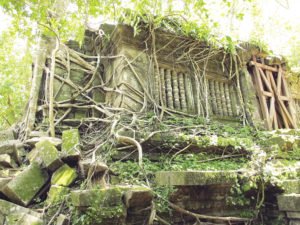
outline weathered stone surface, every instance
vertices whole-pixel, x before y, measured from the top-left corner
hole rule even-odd
[[[72,129],[64,131],[63,130],[62,139],[62,157],[65,159],[70,160],[74,160],[78,161],[80,157],[80,137],[79,133],[77,129]]]
[[[280,149],[284,151],[290,151],[295,149],[299,147],[300,147],[300,137],[296,135],[278,134],[274,134],[273,137],[272,137],[268,140],[268,144],[271,145],[277,145],[279,148]]]
[[[112,186],[107,189],[101,188],[103,189],[95,189],[79,190],[71,191],[71,201],[74,206],[79,207],[88,207],[92,205],[96,202],[100,205],[105,206],[114,206],[118,205],[123,204],[122,199],[124,192],[128,190],[128,188],[121,186]]]
[[[291,220],[290,219],[289,225],[300,225],[300,218],[299,220],[297,219],[293,220],[295,219]]]
[[[14,161],[11,157],[11,156],[7,154],[3,154],[1,155],[0,156],[0,167],[13,168],[17,167],[16,166],[16,163]]]
[[[283,189],[285,194],[289,194],[294,193],[300,194],[300,181],[299,179],[297,180],[282,180],[279,184]]]
[[[91,178],[95,176],[104,175],[104,173],[108,170],[108,166],[105,163],[96,161],[93,162],[92,159],[86,159],[81,161],[80,160],[79,164],[81,172],[82,175],[87,178],[87,177]]]
[[[52,137],[34,137],[30,139],[27,139],[25,142],[25,143],[33,147],[39,142],[46,141],[47,141],[54,145],[55,146],[60,146],[62,144],[62,140],[60,138]]]
[[[77,177],[77,173],[76,170],[70,167],[66,164],[65,164],[59,168],[59,169],[54,172],[52,176],[51,183],[53,185],[59,185],[64,186],[66,187],[70,185],[74,182]]]
[[[9,169],[4,169],[0,170],[0,177],[3,178],[12,177],[16,176],[23,171],[20,169],[14,169],[16,168],[12,169],[11,168]]]
[[[34,148],[28,153],[27,153],[26,157],[30,162],[31,163],[35,161],[35,160],[38,156],[38,150],[35,148]],[[43,162],[38,162],[41,163]]]
[[[300,221],[300,208],[298,212],[286,212],[287,218],[294,219],[299,219]]]
[[[69,219],[66,215],[61,214],[57,217],[56,224],[57,225],[69,225],[70,224],[70,220]]]
[[[237,178],[237,171],[161,171],[156,173],[156,183],[159,185],[185,186],[199,186],[203,185],[222,184],[234,184]]]
[[[30,209],[26,208],[23,207],[7,201],[3,200],[0,199],[0,214],[6,216],[10,214],[26,213],[26,214],[34,216],[39,218],[43,217],[41,216],[43,215]]]
[[[44,167],[45,167],[51,171],[54,171],[62,165],[63,163],[60,158],[58,152],[56,148],[52,143],[47,140],[42,140],[44,141],[41,141],[36,144],[36,148],[37,154],[35,158],[37,161],[37,162],[41,161]]]
[[[91,187],[94,185],[96,185],[100,187],[104,187],[106,186],[105,175],[106,174],[108,170],[108,166],[105,163],[96,161],[92,162],[94,161],[91,159],[86,159],[79,162],[79,164],[80,172],[82,177],[86,178],[88,182],[87,183],[88,186]]]
[[[40,168],[37,163],[34,163],[28,167],[22,172],[20,173],[15,177],[8,183],[6,185],[2,190],[2,193],[8,197],[12,202],[25,206],[27,206],[32,200],[42,187],[44,186],[48,179],[48,173]]]
[[[48,198],[47,196],[46,203],[48,204],[52,204],[58,202],[62,200],[67,196],[69,192],[69,188],[57,185],[51,185],[50,189],[48,193]]]
[[[9,140],[13,140],[15,139],[15,135],[13,129],[6,129],[8,130],[4,130],[0,131],[0,142]]]
[[[42,219],[32,215],[24,213],[14,213],[7,215],[5,221],[5,225],[39,225],[43,225],[44,223]]]
[[[5,224],[5,216],[0,213],[0,223],[1,225]]]
[[[20,163],[20,156],[22,151],[23,153],[24,149],[23,145],[20,141],[16,140],[10,140],[8,141],[4,141],[0,143],[0,155],[3,154],[8,154],[18,163]]]
[[[40,131],[31,131],[29,135],[30,138],[39,137],[47,137],[50,135],[46,132]]]
[[[124,193],[124,202],[127,208],[134,207],[144,207],[150,206],[153,198],[153,194],[151,190],[151,189],[144,187],[132,187],[132,188]]]
[[[89,220],[93,222],[94,225],[121,225],[125,223],[126,212],[126,208],[122,200],[123,193],[126,188],[117,186],[113,187],[109,187],[108,189],[99,189],[81,190],[71,191],[71,202],[77,209],[81,211],[80,214],[82,215],[86,213],[89,215]]]
[[[300,194],[285,194],[281,195],[278,195],[277,198],[278,203],[278,207],[280,211],[300,211]]]
[[[0,193],[1,191],[5,186],[6,184],[12,180],[12,177],[8,177],[4,178],[0,178]]]

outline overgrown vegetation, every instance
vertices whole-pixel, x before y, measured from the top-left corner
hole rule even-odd
[[[0,3],[1,8],[3,12],[11,16],[11,23],[10,32],[4,32],[2,37],[14,43],[16,35],[19,39],[29,39],[28,46],[36,46],[38,37],[44,34],[51,36],[57,35],[61,43],[74,38],[81,43],[83,42],[84,26],[86,26],[97,17],[101,16],[103,21],[120,22],[133,26],[136,32],[140,32],[140,23],[152,24],[152,30],[163,29],[200,40],[208,41],[212,46],[223,47],[227,52],[235,53],[236,49],[236,44],[240,48],[238,41],[239,37],[235,31],[245,19],[245,17],[252,15],[254,23],[256,28],[252,37],[253,43],[266,50],[265,46],[266,44],[259,38],[263,36],[263,26],[260,21],[254,20],[254,18],[259,18],[263,11],[260,6],[259,2],[253,0],[241,1],[236,0],[232,1],[225,0],[217,2],[211,1],[181,1],[173,0],[165,2],[144,0],[144,1],[131,0],[124,4],[122,1],[92,1],[88,2],[74,1],[59,3],[59,1],[49,1],[37,2],[28,0],[16,1],[9,1],[5,0]],[[1,76],[6,78],[7,82],[1,84],[4,86],[2,96],[3,115],[0,124],[4,127],[15,122],[20,117],[19,110],[23,110],[25,106],[29,88],[27,83],[30,78],[30,57],[27,53],[26,60],[18,63],[18,67],[11,66],[15,56],[13,44],[7,45],[7,41],[2,41],[1,51],[5,53],[5,58],[10,60],[1,60],[2,67],[6,67],[6,70],[1,70]],[[298,61],[295,47],[290,57],[291,67],[297,68]],[[8,98],[7,94],[12,88],[7,89],[7,83],[12,83],[15,90],[10,93]],[[11,74],[22,74],[22,78],[12,80]],[[223,28],[228,26],[231,34],[224,34]],[[25,94],[23,99],[20,99],[18,93],[22,91]],[[21,67],[26,69],[26,73],[17,70]],[[59,16],[63,10],[65,12],[63,17]],[[214,14],[221,9],[222,13]],[[297,45],[293,38],[293,44]],[[35,55],[34,51],[31,55]]]
[[[30,23],[37,22],[42,27],[40,36],[46,35],[55,42],[55,47],[51,46],[51,63],[44,68],[45,61],[37,63],[35,68],[39,66],[47,72],[48,79],[42,89],[32,93],[24,123],[20,124],[20,138],[26,140],[33,129],[49,132],[52,137],[59,132],[69,114],[78,109],[92,110],[100,114],[99,118],[84,118],[78,120],[84,146],[83,157],[106,162],[115,176],[110,176],[112,183],[136,184],[150,186],[156,194],[156,210],[158,214],[170,210],[169,194],[175,190],[169,187],[153,186],[155,172],[174,170],[178,171],[195,170],[241,170],[250,178],[245,181],[241,178],[235,184],[227,203],[237,207],[255,205],[255,215],[245,211],[240,217],[258,217],[259,210],[263,207],[266,185],[273,182],[274,176],[270,176],[265,170],[268,159],[277,156],[294,160],[299,158],[299,148],[296,148],[293,154],[288,154],[282,149],[267,148],[266,142],[272,135],[261,132],[252,127],[245,126],[250,123],[247,119],[245,105],[239,85],[239,71],[241,64],[236,54],[238,41],[228,36],[219,38],[213,30],[220,25],[212,20],[204,1],[186,1],[183,12],[193,8],[197,17],[202,19],[200,25],[190,14],[187,20],[180,15],[168,15],[173,12],[171,2],[166,13],[162,13],[163,3],[148,1],[134,1],[134,10],[121,10],[121,1],[108,1],[102,4],[96,1],[88,5],[80,1],[75,1],[76,15],[69,9],[70,17],[62,17],[57,7],[50,2],[46,1],[37,5],[28,5],[26,1],[12,2],[5,1],[2,5],[6,11],[14,15],[29,6],[15,21],[23,22],[26,31],[31,31]],[[155,32],[162,30],[173,32],[175,38],[184,36],[189,41],[185,46],[187,50],[181,57],[195,69],[194,77],[197,89],[205,94],[200,95],[197,115],[179,112],[166,106],[161,96],[156,100],[153,93],[148,93],[147,88],[141,84],[142,92],[132,88],[133,92],[126,94],[139,103],[133,93],[141,94],[143,100],[140,113],[111,107],[102,102],[95,102],[90,96],[95,78],[100,75],[101,60],[116,57],[127,64],[128,68],[138,81],[139,77],[132,64],[136,59],[130,60],[124,56],[103,55],[96,42],[104,36],[99,30],[93,42],[94,55],[86,55],[71,49],[62,43],[71,36],[81,36],[70,32],[70,27],[82,34],[82,27],[77,27],[79,19],[87,22],[87,14],[94,16],[105,15],[115,20],[132,26],[136,35],[143,30],[152,42],[149,51],[151,64],[158,68]],[[226,59],[230,62],[228,78],[237,85],[239,99],[237,104],[242,108],[235,124],[227,121],[211,122],[211,116],[208,105],[207,86],[205,79],[206,67],[201,71],[196,65],[200,61],[206,65],[210,58],[222,53],[224,66]],[[19,117],[24,99],[16,99],[13,108],[11,92],[15,90],[11,82],[14,76],[7,79],[3,86],[3,99],[9,107],[3,108],[2,123],[10,125]],[[122,212],[120,207],[99,211],[96,206],[91,206],[85,215],[74,215],[74,224],[92,224],[95,217],[113,217]],[[71,86],[73,96],[63,101],[56,100],[53,91],[53,83],[55,78]],[[84,68],[86,77],[84,83],[76,84],[69,79],[74,62]],[[67,70],[67,78],[59,77],[55,72],[55,63]],[[190,54],[194,46],[205,41],[202,47],[203,54],[199,56]],[[34,70],[33,75],[33,85],[38,86],[39,71]],[[105,89],[106,82],[100,80],[99,86],[105,92],[117,91]],[[40,102],[39,109],[33,98],[43,96],[46,100]],[[223,1],[227,9],[232,10],[232,2]],[[243,18],[243,12],[233,12],[232,16]],[[159,155],[155,159],[149,157],[154,153],[163,152],[164,156]],[[126,153],[121,160],[116,160],[121,151]],[[278,171],[278,178],[286,178],[285,174]],[[160,143],[155,147],[150,148],[152,142]],[[151,14],[146,14],[150,8],[154,10]],[[3,69],[7,75],[13,71]],[[63,114],[57,113],[60,109],[64,110]],[[12,74],[21,73],[18,69]],[[199,220],[198,215],[192,215]],[[144,115],[149,109],[151,112]],[[36,127],[37,123],[42,126]]]

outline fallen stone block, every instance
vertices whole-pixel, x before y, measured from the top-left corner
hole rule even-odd
[[[5,186],[6,184],[12,180],[12,177],[8,177],[4,178],[0,178],[0,193],[1,191]]]
[[[13,140],[15,139],[15,134],[13,129],[11,128],[9,129],[0,131],[0,142],[4,141]]]
[[[102,225],[121,225],[125,223],[126,213],[126,208],[122,200],[123,194],[127,188],[119,187],[110,187],[107,189],[99,189],[81,190],[71,191],[71,202],[76,208],[76,209],[80,211],[80,215],[86,214],[89,219],[89,221],[93,221],[93,224]]]
[[[13,168],[17,167],[17,166],[13,159],[12,159],[10,155],[6,154],[2,154],[1,156],[0,154],[0,167],[9,168]]]
[[[222,184],[233,184],[236,182],[237,178],[237,171],[161,171],[156,173],[156,182],[158,185],[181,186],[199,186],[203,185]]]
[[[0,170],[0,177],[3,178],[14,177],[18,175],[18,174],[22,172],[22,170],[18,168],[10,168],[8,169],[4,169]]]
[[[26,206],[30,203],[39,191],[46,183],[47,182],[49,177],[47,172],[41,169],[37,163],[33,163],[23,171],[20,173],[15,177],[8,183],[6,185],[2,190],[2,193],[6,196],[13,202],[21,205]]]
[[[35,138],[28,139],[24,142],[27,144],[31,146],[32,147],[34,147],[38,142],[47,141],[54,145],[55,147],[56,145],[56,147],[61,145],[62,144],[62,140],[60,138],[52,137],[33,137]]]
[[[300,194],[284,194],[282,195],[278,195],[277,197],[278,207],[280,211],[300,211]]]
[[[70,219],[65,215],[61,214],[57,217],[56,224],[57,225],[69,225],[70,223]]]
[[[96,161],[93,162],[91,159],[87,159],[80,161],[79,164],[81,171],[82,175],[87,178],[88,177],[98,176],[99,174],[102,175],[108,170],[108,166],[105,163]]]
[[[69,193],[69,188],[57,185],[52,185],[48,193],[48,198],[47,196],[46,202],[49,206],[49,204],[54,204],[58,202],[61,202]]]
[[[86,159],[79,162],[79,166],[82,177],[86,178],[89,182],[88,185],[100,185],[101,187],[105,187],[106,185],[105,178],[105,174],[106,174],[108,170],[108,166],[105,163],[96,161],[93,162],[91,159]]]
[[[153,199],[153,195],[152,190],[146,187],[134,187],[133,185],[133,187],[124,193],[124,202],[127,208],[136,207],[147,208],[145,207],[150,206]]]
[[[47,140],[45,140],[38,142],[36,145],[36,150],[35,150],[37,153],[34,158],[37,162],[42,162],[42,165],[46,168],[53,172],[61,166],[63,165],[63,163],[60,158],[58,152],[56,148],[52,143]]]
[[[29,209],[15,204],[4,200],[0,199],[0,214],[3,214],[1,215],[6,216],[12,214],[18,214],[25,213],[29,215],[36,216],[34,217],[42,218],[42,214],[34,211],[34,210]]]
[[[35,148],[33,148],[28,154],[27,152],[26,158],[30,161],[28,162],[33,163],[37,157],[38,155],[38,150]]]
[[[78,175],[75,169],[70,167],[66,164],[65,164],[62,166],[54,172],[52,176],[51,183],[53,185],[59,185],[64,186],[66,187],[70,185],[74,182]]]
[[[80,158],[80,137],[78,129],[71,129],[69,130],[63,131],[62,136],[62,144],[61,155],[63,159],[73,161],[78,161]]]
[[[44,223],[42,219],[29,214],[23,213],[13,213],[8,215],[7,215],[5,219],[5,225],[43,225]]]
[[[25,150],[24,149],[23,145],[20,141],[16,140],[8,140],[10,141],[5,141],[0,143],[0,155],[3,154],[9,154],[19,165],[21,161],[20,158],[24,153]]]

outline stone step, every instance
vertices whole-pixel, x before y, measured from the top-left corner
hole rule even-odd
[[[156,173],[156,182],[158,185],[181,186],[199,186],[219,184],[233,184],[237,181],[238,171],[232,170],[229,171],[161,171]]]
[[[296,194],[292,193],[294,194],[286,194],[278,195],[277,197],[278,207],[280,211],[287,211],[300,212],[300,194]]]
[[[283,189],[285,194],[289,194],[293,193],[300,194],[300,179],[293,179],[288,180],[283,180],[279,182],[279,186]]]

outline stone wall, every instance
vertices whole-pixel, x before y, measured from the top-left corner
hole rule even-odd
[[[283,61],[276,62],[265,60],[264,56],[253,46],[247,46],[239,51],[236,59],[221,49],[214,49],[205,43],[186,37],[159,30],[151,34],[146,29],[135,35],[131,27],[122,25],[112,26],[104,25],[102,28],[108,38],[100,40],[95,33],[87,31],[82,47],[75,42],[71,41],[67,44],[68,48],[63,46],[58,53],[55,72],[54,91],[55,101],[61,105],[57,111],[56,117],[64,116],[65,110],[64,104],[82,104],[64,117],[70,121],[92,117],[100,117],[101,113],[86,106],[86,102],[100,103],[110,107],[121,108],[136,112],[142,110],[147,111],[167,109],[171,112],[179,112],[183,115],[197,115],[203,117],[217,119],[239,121],[247,119],[250,125],[263,126],[265,121],[257,96],[257,91],[253,81],[253,70],[250,62],[254,56],[268,65],[284,65]],[[84,96],[76,94],[86,86],[91,78],[93,78],[93,86],[89,87]],[[46,105],[50,98],[42,91],[40,97],[40,105]],[[43,81],[43,87],[48,88],[49,84],[46,72]],[[292,104],[296,103],[297,110],[299,110],[298,97],[294,95],[294,100]],[[43,107],[41,112],[47,119],[47,107]],[[78,51],[81,55],[72,54],[72,50]],[[294,84],[292,91],[296,90]]]

